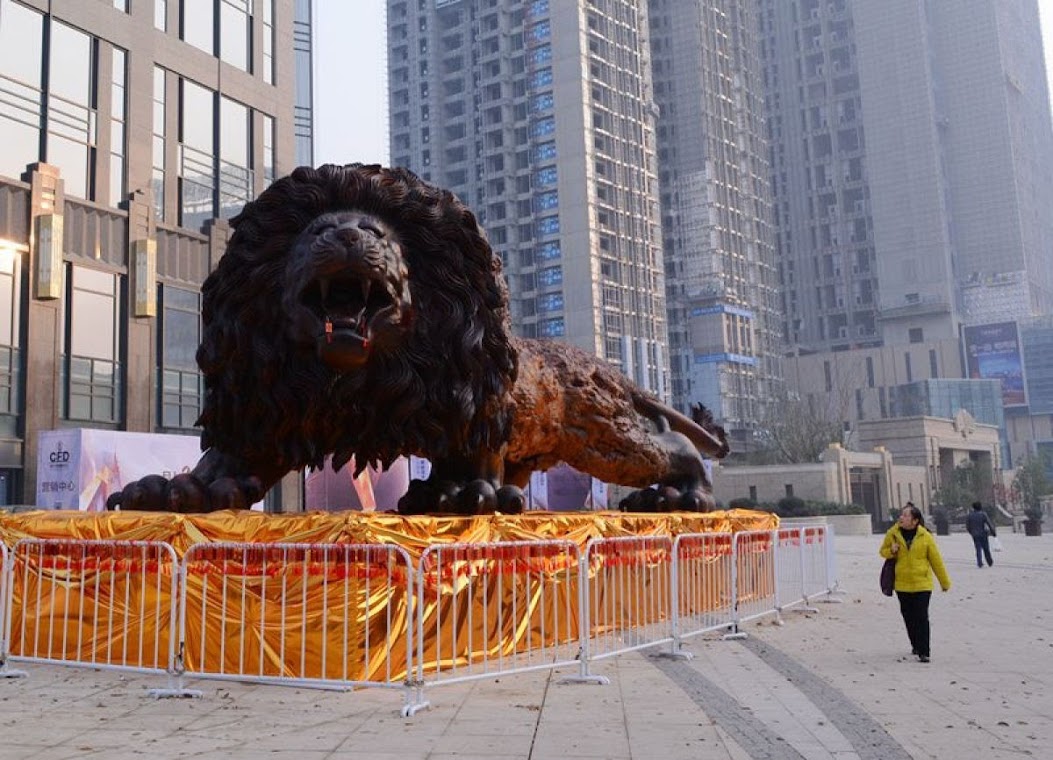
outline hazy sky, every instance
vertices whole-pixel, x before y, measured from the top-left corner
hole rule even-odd
[[[316,163],[388,162],[386,71],[386,58],[384,34],[384,8],[387,0],[315,0],[316,16]],[[1047,62],[1047,79],[1053,78],[1053,67],[1049,64],[1053,49],[1053,0],[1039,0]],[[1020,0],[1000,0],[1004,2],[1016,2]]]

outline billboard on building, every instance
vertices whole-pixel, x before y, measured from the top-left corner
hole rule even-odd
[[[1021,406],[1027,403],[1023,373],[1023,365],[1016,321],[963,327],[963,338],[968,377],[972,379],[995,379],[1001,382],[1003,406]]]
[[[169,478],[177,474],[189,472],[201,457],[200,440],[197,436],[190,436],[78,428],[41,431],[38,444],[36,506],[45,509],[60,509],[102,511],[109,495],[120,490],[128,483],[150,474],[159,474]],[[255,507],[262,508],[262,502]]]

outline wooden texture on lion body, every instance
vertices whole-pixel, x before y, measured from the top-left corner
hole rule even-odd
[[[633,396],[641,391],[625,375],[611,365],[571,345],[553,341],[523,339],[518,341],[519,373],[511,393],[512,421],[510,439],[506,455],[505,481],[524,487],[532,470],[543,470],[564,462],[603,481],[641,488],[648,486],[675,472],[679,464],[677,452],[656,437],[657,427],[637,410]]]

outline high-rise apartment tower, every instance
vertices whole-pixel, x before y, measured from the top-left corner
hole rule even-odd
[[[666,324],[654,128],[655,108],[651,90],[646,1],[635,0],[387,0],[391,163],[408,167],[434,183],[454,191],[476,211],[495,249],[502,255],[512,296],[513,328],[523,336],[561,338],[612,362],[644,387],[667,396]]]
[[[1036,1],[818,0],[760,0],[760,14],[776,211],[779,272],[785,291],[785,333],[789,347],[813,351],[957,339],[960,326],[1053,313],[1053,143]]]
[[[751,0],[650,0],[650,29],[655,95],[660,111],[657,129],[673,393],[674,402],[682,408],[702,401],[737,439],[732,447],[741,451],[748,446],[750,431],[763,422],[778,385],[781,317],[776,286],[768,160],[755,2]]]

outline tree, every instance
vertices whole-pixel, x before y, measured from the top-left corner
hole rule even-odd
[[[762,449],[755,458],[760,463],[794,464],[818,462],[822,453],[830,443],[844,444],[845,438],[844,422],[847,418],[849,392],[841,393],[836,388],[829,393],[801,395],[786,389],[775,395],[774,403],[769,404],[755,438],[761,443]]]
[[[944,484],[939,487],[933,495],[933,503],[946,511],[949,518],[953,520],[963,519],[974,501],[990,503],[994,493],[991,473],[987,468],[975,466],[973,462],[969,461],[956,466]]]
[[[1048,476],[1049,454],[1028,457],[1019,468],[1014,478],[1012,486],[1018,495],[1029,517],[1033,514],[1041,514],[1040,501],[1041,497],[1053,492],[1053,487]]]

